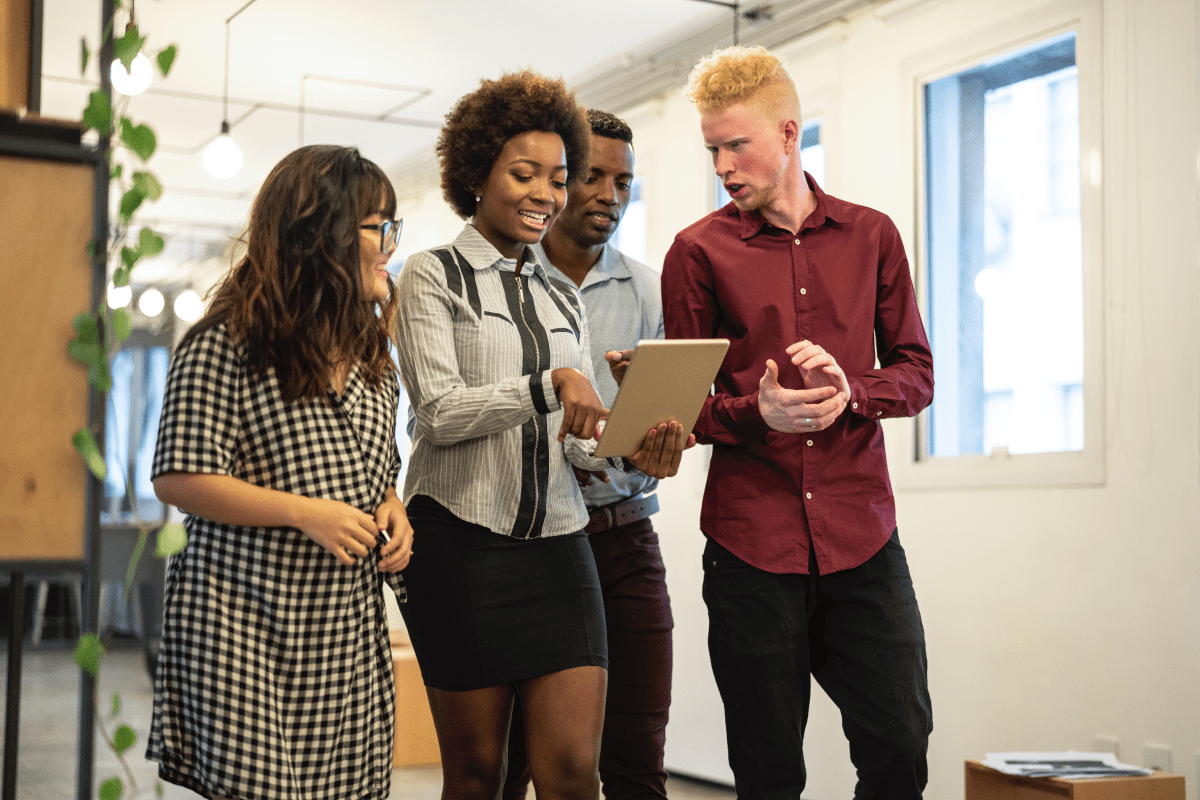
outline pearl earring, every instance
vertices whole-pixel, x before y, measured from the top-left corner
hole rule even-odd
[[[475,199],[477,203],[481,201],[481,196],[476,195]]]

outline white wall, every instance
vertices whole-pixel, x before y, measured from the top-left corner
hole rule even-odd
[[[1200,257],[1200,139],[1198,135],[1200,4],[1197,0],[900,0],[852,15],[841,25],[783,48],[808,116],[821,114],[830,193],[886,211],[896,222],[917,267],[914,73],[938,57],[1077,16],[1094,46],[1088,81],[1100,77],[1098,93],[1102,161],[1096,218],[1099,251],[1089,278],[1099,288],[1092,308],[1098,333],[1086,343],[1100,358],[1086,380],[1096,382],[1101,423],[1102,478],[1089,484],[897,489],[900,527],[925,619],[935,717],[927,798],[961,798],[963,761],[997,749],[1093,749],[1096,734],[1116,736],[1123,760],[1141,764],[1145,742],[1170,746],[1176,772],[1187,775],[1189,799],[1196,800],[1200,754],[1200,379],[1197,310]],[[660,489],[664,510],[654,521],[662,536],[676,621],[675,695],[668,738],[668,767],[681,772],[727,782],[722,717],[705,652],[706,617],[700,593],[698,512],[708,458],[704,447],[688,454],[683,472]],[[634,127],[638,173],[646,178],[648,262],[657,269],[675,233],[711,209],[711,170],[692,107],[676,93],[620,112]],[[821,800],[852,795],[854,779],[836,711],[816,689],[806,751],[811,780],[804,796]],[[405,207],[404,253],[450,240],[460,226],[433,190]],[[885,427],[894,476],[912,452],[912,422],[894,420]]]

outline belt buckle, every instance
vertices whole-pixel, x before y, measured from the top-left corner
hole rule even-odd
[[[616,520],[611,506],[606,506],[602,507],[603,513],[604,511],[606,526],[601,530],[609,530],[616,526]]]

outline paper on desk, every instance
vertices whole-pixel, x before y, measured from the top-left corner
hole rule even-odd
[[[982,763],[986,766],[1008,774],[1030,777],[1054,777],[1070,779],[1143,775],[1151,775],[1154,771],[1122,763],[1112,753],[1067,751],[1063,752],[1022,752],[988,753]]]

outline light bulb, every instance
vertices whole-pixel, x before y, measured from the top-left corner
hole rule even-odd
[[[183,321],[190,323],[196,321],[204,312],[204,303],[198,293],[189,289],[179,294],[175,299],[173,306],[176,316]]]
[[[107,302],[110,308],[114,310],[128,306],[132,298],[132,290],[128,285],[120,287],[116,287],[112,282],[109,282],[107,293]]]
[[[240,169],[242,162],[242,154],[239,148],[229,135],[229,127],[227,122],[222,122],[222,133],[205,149],[203,156],[203,162],[206,169],[213,177],[220,179],[227,179],[235,175]]]
[[[140,94],[148,88],[152,78],[152,69],[150,61],[140,52],[132,61],[130,70],[126,71],[123,63],[118,59],[113,60],[110,70],[110,76],[113,88],[120,93],[130,96]]]
[[[146,316],[152,318],[157,317],[162,311],[165,305],[165,301],[161,292],[154,288],[148,288],[140,297],[138,303],[139,310]]]

